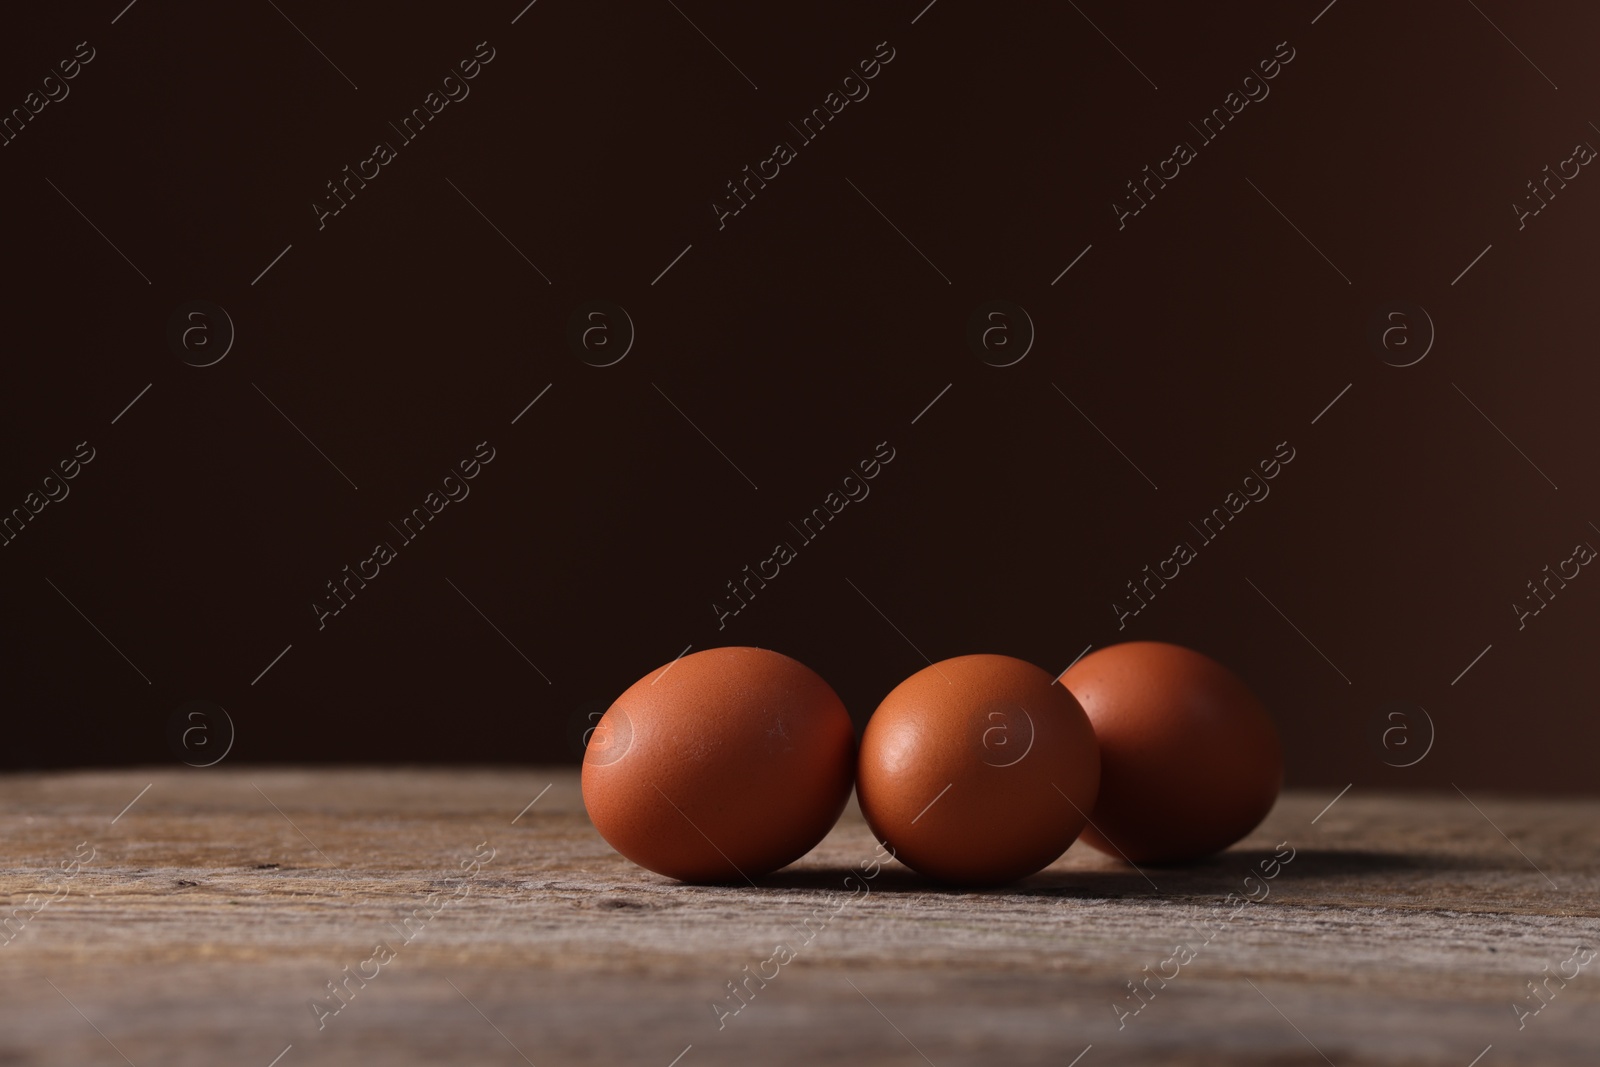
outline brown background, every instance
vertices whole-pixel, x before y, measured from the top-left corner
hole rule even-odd
[[[1592,300],[1600,191],[1586,170],[1519,233],[1511,201],[1595,131],[1594,14],[1579,5],[1281,5],[895,5],[540,2],[416,7],[214,4],[118,1],[10,18],[0,46],[0,107],[14,107],[83,39],[98,55],[0,156],[6,224],[0,508],[14,507],[82,439],[98,456],[0,555],[6,728],[0,762],[17,767],[176,761],[166,727],[185,700],[214,701],[237,727],[230,761],[573,761],[585,715],[688,645],[751,644],[787,651],[829,678],[858,719],[927,657],[998,650],[1059,670],[1085,647],[1133,637],[1189,643],[1233,666],[1265,698],[1285,733],[1291,783],[1594,791],[1593,644],[1600,599],[1585,572],[1520,632],[1510,602],[1595,530]],[[320,632],[311,602],[483,439],[498,451],[470,490]],[[883,440],[897,451],[870,489],[720,633],[710,604]],[[1121,633],[1110,604],[1282,440],[1296,460]],[[710,202],[885,39],[896,52],[869,88],[719,233]],[[1110,204],[1284,40],[1295,60],[1121,232]],[[485,39],[496,59],[320,232],[310,204]],[[603,370],[582,363],[565,339],[573,309],[595,298],[625,306],[638,334],[628,358]],[[967,317],[992,298],[1026,307],[1038,339],[1016,366],[988,367],[966,345]],[[238,340],[215,367],[188,367],[166,343],[174,309],[197,298],[226,308]],[[1438,341],[1415,367],[1385,366],[1367,324],[1396,300],[1425,307]],[[1414,767],[1427,728],[1409,712],[1410,750],[1378,745],[1389,700],[1427,708],[1437,743]]]

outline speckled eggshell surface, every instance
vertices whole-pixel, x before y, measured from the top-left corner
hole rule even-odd
[[[1095,803],[1099,779],[1098,749],[1090,722],[1071,694],[1035,665],[1003,655],[968,655],[941,661],[907,678],[884,698],[864,730],[858,767],[857,798],[871,829],[906,865],[927,876],[955,884],[998,885],[1035,873],[1058,858],[1078,835]]]
[[[1252,831],[1271,810],[1282,784],[1283,759],[1277,730],[1263,705],[1239,677],[1208,656],[1180,646],[1157,642],[1128,642],[1095,651],[1072,666],[1060,679],[1086,710],[1100,742],[1102,773],[1100,794],[1083,841],[1105,853],[1138,863],[1177,863],[1201,858],[1225,849]]]
[[[586,748],[581,778],[584,803],[595,829],[623,856],[654,872],[689,882],[743,882],[782,868],[810,851],[833,827],[847,802],[853,781],[856,745],[853,725],[840,699],[820,676],[792,658],[760,648],[726,647],[699,651],[652,671],[621,694],[598,723]]]

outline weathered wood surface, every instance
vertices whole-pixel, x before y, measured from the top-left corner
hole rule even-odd
[[[0,898],[12,920],[0,952],[0,1064],[254,1065],[471,1063],[702,1065],[787,1063],[936,1064],[1185,1064],[1469,1065],[1600,1063],[1600,962],[1575,951],[1600,947],[1600,802],[1348,793],[1318,818],[1333,794],[1286,794],[1260,833],[1199,867],[1135,871],[1078,845],[1049,870],[1007,890],[968,892],[934,888],[892,863],[846,887],[845,878],[872,860],[875,844],[854,808],[812,856],[755,886],[683,887],[632,866],[607,848],[584,818],[575,771],[212,769],[0,777]],[[735,1015],[726,983],[747,977],[746,967],[772,976]],[[1169,974],[1137,1015],[1127,982]],[[338,1014],[325,983],[358,971]],[[1268,896],[1234,910],[1226,894]]]

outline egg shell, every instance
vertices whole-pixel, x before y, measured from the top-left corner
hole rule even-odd
[[[583,800],[596,830],[623,856],[650,870],[686,882],[746,881],[777,870],[809,852],[837,822],[852,787],[856,746],[854,729],[843,703],[822,678],[795,659],[762,648],[726,647],[694,652],[647,674],[624,692],[599,720],[586,748],[581,777]]]
[[[1100,744],[1102,771],[1101,792],[1082,840],[1101,851],[1137,864],[1186,862],[1207,856],[1229,847],[1252,831],[1271,810],[1282,784],[1283,758],[1277,730],[1264,706],[1237,675],[1204,654],[1176,645],[1158,642],[1128,642],[1095,651],[1072,666],[1060,680],[1076,696],[1092,722]]]
[[[1088,718],[1070,693],[1039,667],[1009,656],[982,654],[946,659],[908,677],[883,699],[864,730],[858,764],[857,798],[871,829],[908,867],[937,880],[966,885],[1001,885],[1038,871],[1058,858],[1077,837],[1094,805],[1099,781],[1098,747]]]

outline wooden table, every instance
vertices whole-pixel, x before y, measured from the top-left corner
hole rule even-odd
[[[875,844],[854,807],[813,855],[755,887],[683,887],[622,861],[587,824],[574,770],[219,769],[16,775],[0,779],[5,816],[0,891],[11,917],[0,950],[0,1064],[212,1065],[597,1063],[654,1067],[771,1063],[1181,1065],[1430,1064],[1600,1064],[1600,959],[1587,959],[1600,944],[1600,802],[1348,792],[1287,793],[1260,833],[1200,867],[1135,871],[1078,845],[1049,870],[1004,891],[935,889],[895,864],[871,868]]]

